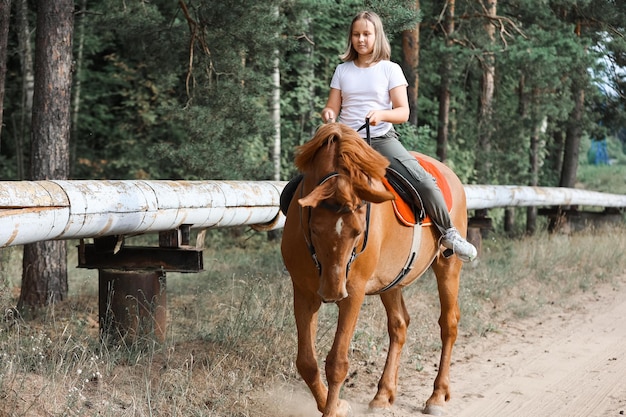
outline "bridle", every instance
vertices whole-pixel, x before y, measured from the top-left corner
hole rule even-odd
[[[364,234],[363,242],[359,251],[357,251],[356,244],[346,266],[346,280],[352,264],[357,257],[359,255],[365,251],[368,239],[370,221],[371,203],[363,201],[356,208],[352,210],[338,204],[331,204],[326,201],[322,201],[320,207],[339,214],[353,212],[366,205],[366,224]],[[407,275],[413,268],[419,248],[420,239],[417,238],[422,223],[413,226],[413,236],[411,248],[407,260],[402,268],[395,278],[388,284],[372,294],[380,294],[389,290],[400,284]],[[310,254],[320,276],[322,272],[322,266],[318,260],[315,248],[312,243],[311,230],[312,207],[308,207],[308,237],[303,226],[303,208],[300,206],[300,216],[301,228]],[[366,123],[357,130],[357,132],[365,128],[366,130],[366,142],[371,145],[369,118],[366,118]],[[329,172],[318,182],[317,186],[321,185],[332,178],[340,176],[339,172]],[[300,193],[303,198],[303,187],[301,186]]]
[[[361,248],[358,252],[355,245],[346,266],[346,279],[352,264],[360,254],[365,251],[368,239],[371,208],[371,203],[363,201],[356,208],[352,210],[337,204],[331,204],[326,201],[322,201],[320,207],[338,214],[344,214],[358,210],[365,205],[366,207],[366,222],[363,241]],[[308,237],[302,224],[303,218],[302,207],[300,207],[300,219],[305,241],[312,259],[320,276],[322,272],[322,266],[318,259],[315,248],[312,242],[311,231],[312,208],[308,206],[308,224],[306,230],[308,230]],[[366,142],[371,146],[370,127],[370,119],[366,118],[364,124],[356,132],[366,129]],[[320,179],[317,185],[318,187],[331,179],[340,175],[338,172],[330,172]],[[301,198],[303,193],[303,187],[301,187]]]
[[[357,246],[353,247],[351,255],[346,266],[346,278],[348,275],[352,264],[358,256],[365,251],[368,240],[371,206],[370,202],[363,201],[354,209],[348,209],[347,207],[336,204],[332,204],[324,200],[319,207],[338,214],[345,214],[353,212],[366,205],[366,222],[363,240],[360,250],[357,251]],[[312,208],[308,206],[308,222],[306,230],[302,225],[303,217],[303,208],[300,206],[300,219],[305,241],[308,249],[319,275],[322,273],[322,266],[318,259],[315,248],[312,242],[311,231]],[[340,174],[337,172],[332,172],[327,174],[318,182],[317,186],[320,186],[332,178],[338,177]],[[301,187],[301,198],[303,195],[303,187]],[[305,231],[308,230],[308,236]]]

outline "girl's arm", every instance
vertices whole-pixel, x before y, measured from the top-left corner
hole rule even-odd
[[[399,124],[408,121],[410,111],[408,101],[407,88],[405,85],[401,85],[390,90],[390,96],[392,104],[392,110],[372,110],[368,112],[367,116],[370,120],[370,125],[376,125],[381,122],[388,122],[394,124]]]
[[[331,122],[335,122],[341,107],[341,91],[335,88],[331,88],[329,94],[326,106],[321,112],[322,119],[326,123]]]

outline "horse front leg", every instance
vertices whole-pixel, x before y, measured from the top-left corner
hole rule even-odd
[[[337,303],[339,308],[339,314],[337,327],[334,341],[331,349],[327,356],[326,363],[326,377],[328,384],[328,395],[325,410],[324,408],[323,417],[347,417],[352,412],[348,402],[339,398],[340,391],[348,373],[349,363],[348,356],[349,348],[356,326],[359,314],[364,298],[364,291],[356,291],[352,290],[349,297]]]
[[[459,281],[462,262],[456,257],[452,257],[445,260],[439,260],[433,267],[437,280],[441,311],[439,322],[441,332],[442,348],[438,373],[434,382],[434,390],[427,402],[424,410],[424,414],[441,415],[445,414],[443,410],[446,401],[450,400],[450,366],[453,346],[456,340],[458,331],[458,323],[460,319],[460,311],[458,303]]]
[[[327,388],[322,381],[321,374],[317,361],[317,355],[315,347],[315,341],[317,330],[317,323],[318,313],[321,303],[320,299],[316,295],[308,293],[304,293],[294,286],[294,309],[298,338],[298,347],[296,365],[299,373],[311,391],[315,399],[319,411],[323,412],[326,405],[328,392]]]
[[[388,354],[382,375],[379,381],[377,393],[369,405],[370,408],[386,408],[392,405],[396,397],[398,382],[398,373],[402,349],[405,343],[407,330],[410,320],[408,312],[406,308],[401,289],[394,289],[380,295],[381,299],[386,310],[388,322],[389,346]]]

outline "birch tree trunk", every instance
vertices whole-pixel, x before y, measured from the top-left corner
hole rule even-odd
[[[532,109],[531,111],[532,131],[530,139],[529,156],[529,186],[538,186],[540,169],[542,162],[541,157],[545,143],[541,138],[545,132],[547,121],[545,116],[539,114],[538,109],[539,93],[535,88],[532,93],[531,102]],[[526,232],[531,235],[535,233],[538,212],[537,207],[527,207]]]
[[[452,66],[452,56],[447,50],[442,58],[440,71],[441,75],[441,82],[439,92],[438,124],[437,131],[437,156],[440,161],[445,162],[447,158],[447,151],[449,136],[450,112],[450,81]],[[445,10],[444,15],[443,29],[446,47],[452,46],[452,41],[451,37],[455,30],[455,0],[444,1]]]
[[[281,181],[281,110],[280,101],[281,97],[280,90],[280,51],[277,49],[274,50],[274,56],[272,80],[273,84],[272,110],[271,115],[274,127],[274,139],[272,155],[274,170],[273,180],[277,181]],[[280,12],[278,6],[274,6],[273,12],[277,19]]]

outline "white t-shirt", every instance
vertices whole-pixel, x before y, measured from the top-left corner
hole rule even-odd
[[[400,66],[396,63],[389,61],[380,61],[374,65],[366,68],[358,68],[353,61],[348,61],[337,66],[329,86],[341,91],[342,103],[338,121],[356,129],[360,128],[365,122],[365,117],[370,110],[385,110],[392,109],[392,105],[389,92],[393,88],[408,84]],[[370,127],[371,137],[382,136],[392,128],[392,123],[384,122]],[[366,136],[365,128],[359,132],[362,138]]]

